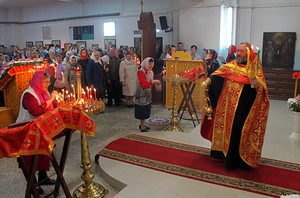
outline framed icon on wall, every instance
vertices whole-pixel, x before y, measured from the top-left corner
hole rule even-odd
[[[263,39],[262,60],[262,64],[264,67],[281,68],[293,68],[295,60],[294,61],[295,55],[295,48],[296,36],[296,32],[264,32]]]

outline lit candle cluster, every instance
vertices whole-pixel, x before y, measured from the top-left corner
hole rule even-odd
[[[247,46],[247,65],[249,73],[248,74],[251,79],[256,79],[257,71],[259,69],[259,65],[260,59],[259,60],[260,49],[257,47],[256,46],[257,52],[256,54],[254,51],[253,44],[251,47],[251,51]],[[251,87],[254,88],[254,85],[251,84]]]
[[[81,89],[81,91],[82,97],[76,97],[76,94],[74,85],[72,83],[71,88],[72,86],[72,92],[74,93],[71,93],[67,90],[62,90],[56,97],[57,102],[58,106],[67,107],[71,107],[75,105],[79,106],[83,109],[85,113],[96,113],[96,112],[101,110],[104,106],[104,102],[100,99],[99,101],[97,98],[96,91],[95,87],[94,89],[87,87],[85,88],[87,89]]]

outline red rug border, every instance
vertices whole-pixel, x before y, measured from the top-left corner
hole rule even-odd
[[[277,192],[277,194],[269,194],[272,192],[268,192],[258,189],[253,190],[249,187],[241,186],[227,185],[221,182],[215,181],[210,181],[205,179],[205,177],[200,178],[195,176],[185,175],[183,171],[182,174],[174,172],[175,171],[170,171],[149,166],[145,163],[135,163],[134,161],[124,160],[116,157],[104,155],[99,153],[95,156],[102,156],[108,158],[135,165],[135,166],[139,166],[166,173],[172,174],[183,177],[197,180],[199,181],[206,182],[217,185],[225,186],[231,188],[242,190],[258,194],[269,196],[279,196]],[[142,135],[138,134],[131,134],[124,137],[120,138],[128,139],[132,141],[136,141],[151,144],[151,141],[147,142],[148,141],[142,141],[137,138],[144,138],[148,140],[161,141],[167,143],[186,146],[192,148],[204,150],[209,152],[211,150],[208,148],[182,143],[161,139]],[[246,181],[246,185],[253,183],[258,184],[262,184],[280,189],[286,189],[290,191],[293,191],[293,189],[286,188],[270,184],[261,183],[256,181],[251,180],[239,179]],[[129,154],[125,153],[121,153],[119,154],[140,158],[146,161],[150,161],[162,164],[167,164],[167,163],[134,155]],[[262,160],[270,161],[275,162],[286,164],[291,164],[299,167],[299,164],[292,162],[288,162],[280,160],[266,158],[262,158]],[[178,165],[172,164],[168,164],[171,166],[179,167],[183,169],[190,169],[196,171],[203,172],[207,172],[205,171],[199,170]],[[299,170],[291,169],[285,167],[279,166],[275,163],[274,163],[273,167],[289,170],[295,171],[299,172]],[[225,175],[220,175],[221,177],[225,177],[233,179],[240,180],[237,178]],[[190,150],[186,150],[182,149],[184,151],[198,153],[200,152],[195,152]],[[216,174],[208,172],[209,174],[218,176],[220,174]],[[111,152],[119,152],[117,151],[111,150]],[[164,144],[160,146],[166,147]],[[273,166],[269,164],[265,166]],[[108,151],[110,149],[104,148]],[[179,147],[175,149],[180,149]],[[154,144],[157,145],[159,144]]]
[[[200,148],[207,151],[210,151],[210,149],[205,147],[192,145],[178,142],[171,141],[163,139],[156,138],[148,136],[141,135],[139,134],[134,134],[136,133],[128,135],[124,137],[121,138],[125,138],[133,140],[135,140],[128,137],[133,136],[145,137],[150,139],[162,141],[170,143],[174,143],[191,147],[196,148]],[[261,160],[266,161],[273,161],[275,162],[289,164],[294,166],[298,166],[300,167],[300,164],[294,162],[290,162],[281,160],[268,158],[262,157]],[[286,167],[276,166],[274,164],[273,167],[282,168],[288,170],[292,170],[300,172],[300,168],[298,170],[294,169],[287,169]],[[272,165],[267,164],[267,166],[272,166]],[[265,165],[265,163],[263,162],[264,164],[261,165]],[[194,151],[189,151],[192,152]]]
[[[144,165],[142,165],[129,161],[118,159],[113,157],[100,154],[98,155],[107,158],[116,160],[121,162],[128,163],[133,165],[142,167],[166,173],[171,174],[178,176],[183,177],[200,181],[209,183],[214,185],[218,185],[230,188],[232,188],[249,192],[256,194],[259,194],[272,197],[277,196],[275,197],[280,197],[280,196],[272,194],[270,194],[258,191],[255,191],[248,188],[244,188],[240,187],[227,185],[220,183],[213,182],[202,179],[196,178],[197,177],[186,176],[182,174],[174,173],[170,171],[166,171],[161,169],[158,169]],[[229,177],[227,176],[221,176],[224,177]],[[187,167],[183,167],[181,168],[185,168]],[[150,160],[153,161],[155,160]],[[162,163],[164,162],[159,162]],[[140,158],[142,158],[141,156]],[[178,167],[180,167],[179,165]],[[257,183],[256,181],[255,183]]]

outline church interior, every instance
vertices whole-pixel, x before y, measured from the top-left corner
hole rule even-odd
[[[128,106],[124,97],[119,104],[108,105],[108,97],[101,101],[85,99],[84,87],[80,88],[80,71],[75,69],[77,77],[76,88],[72,87],[75,95],[74,106],[67,100],[52,118],[62,112],[72,113],[82,117],[81,125],[64,125],[64,135],[59,135],[61,126],[57,123],[54,136],[37,135],[35,141],[41,145],[46,144],[46,153],[52,160],[48,174],[51,179],[58,179],[55,185],[42,185],[43,195],[29,189],[34,179],[28,170],[27,176],[22,170],[19,155],[0,153],[0,197],[48,197],[84,197],[129,198],[150,197],[169,198],[208,198],[223,197],[227,198],[300,197],[299,179],[300,178],[300,105],[298,80],[300,76],[300,45],[297,39],[300,29],[296,24],[300,14],[300,2],[296,0],[288,0],[281,2],[274,0],[194,0],[138,1],[126,0],[122,1],[86,0],[18,0],[14,1],[2,0],[0,4],[0,48],[15,46],[24,49],[40,45],[41,48],[54,44],[60,50],[71,45],[92,50],[101,49],[105,54],[114,45],[119,49],[134,47],[141,60],[149,56],[161,61],[163,66],[153,78],[160,78],[162,90],[152,89],[151,117],[145,121],[150,129],[142,132],[139,120],[135,118],[135,109]],[[197,46],[196,53],[201,56],[204,49],[214,49],[219,57],[216,61],[222,68],[230,45],[238,46],[242,42],[249,42],[263,71],[270,107],[267,112],[260,112],[261,115],[268,115],[261,149],[261,158],[258,167],[229,169],[225,167],[223,161],[211,158],[209,153],[213,143],[201,135],[201,125],[207,114],[207,96],[203,87],[204,77],[208,64],[204,59],[192,60],[190,53],[192,44]],[[5,144],[13,139],[21,139],[8,132],[19,132],[15,128],[25,131],[29,134],[40,133],[38,121],[26,123],[22,126],[14,125],[19,111],[21,94],[28,86],[33,74],[32,69],[11,69],[0,73],[0,91],[4,100],[0,105],[0,152],[7,151]],[[11,61],[12,68],[20,66],[42,70],[47,62],[40,60],[22,60]],[[171,58],[161,58],[166,46],[174,45],[178,47],[180,42],[185,50],[172,51]],[[76,27],[92,27],[92,32],[74,34]],[[292,99],[298,100],[298,109],[291,109],[288,102]],[[86,95],[96,99],[96,91],[89,90]],[[47,123],[48,114],[39,121]],[[111,22],[115,25],[109,29],[105,24]],[[68,123],[67,118],[62,116],[62,120]],[[113,30],[113,34],[108,33],[106,29]],[[15,144],[8,148],[16,149]],[[262,137],[250,137],[256,140]]]

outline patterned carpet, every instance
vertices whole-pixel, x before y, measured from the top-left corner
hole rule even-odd
[[[150,117],[150,118],[145,120],[145,122],[147,125],[158,126],[164,126],[169,125],[171,121],[170,118],[169,118],[165,116],[156,116],[154,117]]]
[[[278,196],[292,194],[300,194],[300,187],[299,182],[294,181],[300,181],[300,165],[286,162],[262,158],[260,167],[251,170],[239,169],[232,170],[226,169],[221,161],[209,158],[209,149],[158,139],[135,134],[131,134],[124,138],[121,138],[110,143],[96,155],[96,159],[101,156],[141,166],[148,168],[182,176],[207,182],[248,191],[271,196]]]

